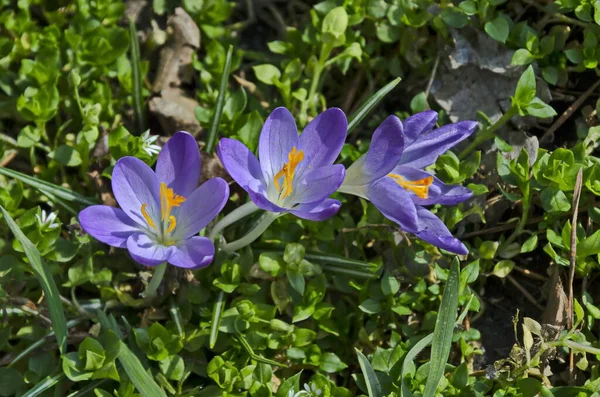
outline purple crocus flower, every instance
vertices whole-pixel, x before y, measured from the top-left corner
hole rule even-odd
[[[313,119],[299,136],[293,115],[285,108],[281,107],[274,110],[267,119],[262,129],[259,141],[258,153],[259,159],[239,141],[225,138],[221,139],[217,148],[217,153],[224,167],[235,181],[248,192],[251,199],[258,208],[275,213],[289,212],[301,218],[316,221],[323,220],[335,214],[341,205],[339,201],[327,197],[337,190],[344,178],[345,170],[342,165],[333,163],[340,153],[346,137],[347,123],[345,115],[340,109],[330,108]]]
[[[477,122],[465,121],[447,125],[437,129],[433,129],[437,119],[437,113],[433,111],[426,111],[410,117],[402,122],[395,116],[390,116],[380,124],[374,133],[369,151],[348,168],[344,182],[340,188],[340,192],[352,194],[369,200],[389,219],[399,224],[402,229],[436,246],[457,254],[468,254],[467,248],[451,234],[443,222],[423,206],[437,204],[454,205],[470,198],[473,192],[461,185],[447,185],[430,173],[422,169],[436,162],[439,156],[469,136],[475,130]]]
[[[98,240],[114,247],[127,248],[132,257],[141,265],[154,266],[167,262],[175,266],[190,269],[206,266],[212,261],[214,254],[214,245],[208,238],[196,236],[223,208],[229,196],[228,184],[222,178],[213,178],[199,186],[201,167],[200,153],[195,139],[187,132],[178,132],[170,138],[158,156],[156,172],[139,159],[132,157],[121,158],[115,165],[112,176],[112,187],[114,195],[121,209],[103,205],[90,206],[79,214],[80,223],[84,230]]]

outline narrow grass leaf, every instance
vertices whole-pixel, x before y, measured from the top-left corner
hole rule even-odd
[[[401,397],[413,397],[409,387],[406,384],[405,379],[409,368],[414,361],[418,354],[433,342],[434,334],[429,334],[422,339],[418,342],[409,350],[404,359],[402,363],[401,378]]]
[[[120,350],[120,354],[118,359],[130,380],[142,396],[146,396],[167,397],[163,390],[159,387],[152,377],[147,373],[139,360],[133,353],[125,343],[121,342]]]
[[[44,337],[40,339],[29,345],[22,351],[9,363],[8,367],[12,366],[18,362],[32,352],[43,345],[49,337],[55,336],[55,332],[51,331]],[[84,321],[84,319],[80,318],[78,319],[70,320],[67,324],[67,329],[68,329],[77,325]]]
[[[48,193],[56,197],[69,202],[76,202],[86,206],[98,204],[97,200],[75,193],[70,190],[46,181],[6,168],[0,166],[0,174],[9,177],[16,179],[36,189],[40,190],[44,195]]]
[[[94,395],[93,393],[94,389],[98,388],[104,384],[110,382],[108,381],[112,381],[109,379],[101,379],[96,381],[88,383],[83,387],[75,392],[68,395],[67,397],[76,397],[88,395],[90,396]]]
[[[396,78],[378,91],[367,100],[350,118],[348,126],[347,133],[350,133],[379,103],[384,97],[396,87],[401,80],[401,78]]]
[[[437,318],[432,345],[429,372],[423,397],[433,397],[440,381],[444,374],[445,367],[451,350],[453,332],[455,325],[456,315],[458,306],[460,264],[456,257],[452,263],[449,275],[447,280]]]
[[[215,147],[218,129],[223,109],[227,88],[230,72],[233,53],[233,47],[230,45],[227,52],[225,64],[221,78],[217,102],[212,124],[209,133],[207,144],[205,149],[207,153],[211,153]]]
[[[136,121],[139,131],[134,135],[139,135],[147,129],[146,124],[146,119],[143,108],[143,95],[142,90],[143,82],[140,65],[141,60],[139,44],[135,22],[130,19],[129,24],[129,30],[132,74],[133,86],[133,95],[134,109]]]
[[[222,312],[224,307],[224,291],[220,291],[216,301],[213,307],[213,311],[211,323],[211,330],[209,340],[209,346],[211,349],[215,346],[217,341]]]
[[[58,346],[61,354],[66,353],[67,326],[65,317],[57,286],[48,267],[45,265],[39,252],[33,244],[24,234],[12,218],[1,205],[0,210],[8,226],[15,237],[20,243],[40,284],[45,296],[48,306],[53,329],[54,330]]]
[[[58,383],[66,377],[62,372],[52,377],[48,377],[39,382],[31,389],[21,396],[23,397],[34,397],[40,395],[53,387]]]
[[[383,394],[379,380],[376,375],[368,359],[362,352],[355,348],[357,354],[360,367],[365,379],[365,384],[366,384],[369,397],[383,397]]]

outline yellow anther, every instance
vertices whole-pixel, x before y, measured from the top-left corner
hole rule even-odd
[[[150,227],[156,229],[156,225],[155,224],[149,215],[146,209],[147,205],[148,204],[142,204],[141,208],[141,212],[144,218]]]
[[[176,217],[171,215],[169,218],[169,225],[167,230],[166,231],[167,234],[172,232],[175,229],[176,225]]]
[[[174,193],[173,189],[169,188],[163,181],[160,185],[160,189],[159,193],[160,197],[161,214],[162,228],[165,234],[171,233],[175,228],[177,223],[175,216],[171,215],[171,212],[174,207],[179,207],[182,203],[186,201],[185,197],[177,195]],[[142,204],[141,208],[141,212],[144,218],[150,227],[158,230],[156,225],[146,210],[148,204]]]
[[[304,152],[293,147],[288,156],[288,162],[284,163],[282,169],[275,175],[274,179],[274,183],[276,188],[281,194],[281,198],[285,198],[291,195],[293,188],[293,181],[294,175],[296,168],[300,162],[304,159]],[[283,185],[282,189],[279,180],[282,176],[284,178]]]
[[[180,205],[187,200],[182,196],[176,195],[170,187],[169,189],[164,182],[161,182],[160,187],[161,214],[161,220],[167,219],[170,215],[172,208],[181,206]]]
[[[424,199],[428,198],[429,188],[433,182],[433,177],[431,176],[417,180],[411,181],[406,180],[403,176],[396,174],[388,174],[388,176],[394,180],[399,185],[404,189],[412,192],[420,198]]]

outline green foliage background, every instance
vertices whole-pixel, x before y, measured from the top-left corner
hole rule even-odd
[[[139,2],[111,0],[0,0],[0,200],[4,215],[0,227],[0,396],[323,396],[600,396],[599,298],[600,211],[595,204],[600,192],[598,81],[600,0],[330,0],[319,2],[290,1],[154,0],[145,5],[131,25],[128,17]],[[201,30],[201,46],[190,51],[193,78],[180,84],[193,100],[201,148],[213,149],[210,137],[236,137],[254,151],[264,118],[277,106],[287,106],[302,126],[327,107],[338,106],[348,113],[352,128],[340,159],[347,166],[367,150],[372,130],[391,112],[402,117],[430,108],[440,111],[440,126],[456,116],[434,100],[431,89],[460,33],[473,31],[511,56],[511,65],[503,65],[516,74],[500,118],[477,112],[480,127],[470,142],[440,157],[432,169],[446,183],[464,183],[476,197],[458,206],[433,210],[470,249],[469,256],[455,258],[421,241],[406,236],[366,201],[340,196],[342,211],[330,220],[317,223],[286,216],[278,218],[260,240],[233,256],[218,255],[211,267],[193,272],[169,268],[154,300],[140,297],[153,272],[136,265],[123,250],[109,249],[82,232],[75,215],[86,205],[113,200],[108,184],[113,164],[122,156],[137,156],[152,166],[157,155],[150,147],[174,133],[149,112],[160,51],[175,37],[166,20],[183,9]],[[226,231],[227,241],[243,236],[258,219],[251,217]],[[540,145],[532,148],[513,140],[506,132],[521,128]],[[225,175],[213,154],[204,157],[205,177]],[[247,200],[242,190],[232,187],[228,212]],[[568,307],[569,266],[575,269],[573,308]],[[583,176],[578,216],[573,217],[578,172]],[[357,117],[361,105],[375,98],[366,118]],[[153,143],[143,134],[146,128],[160,139]],[[398,77],[401,84],[376,93]],[[234,50],[226,68],[228,46]]]

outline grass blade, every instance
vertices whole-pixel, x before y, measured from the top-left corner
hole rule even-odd
[[[48,305],[52,325],[60,352],[62,354],[66,353],[67,326],[65,317],[57,286],[50,271],[43,261],[41,256],[38,250],[24,234],[12,218],[1,205],[0,210],[8,226],[15,237],[21,244],[25,253],[45,295],[45,298]]]
[[[36,189],[40,190],[43,194],[49,193],[53,196],[69,202],[76,202],[86,206],[99,204],[96,200],[76,193],[70,190],[46,181],[6,168],[0,166],[0,174],[9,177],[16,179]]]
[[[146,396],[167,397],[163,390],[159,387],[152,377],[147,373],[139,360],[126,344],[121,341],[120,354],[118,359],[129,378],[141,395]]]
[[[145,371],[144,367],[138,358],[122,340],[120,344],[120,353],[118,359],[123,368],[127,374],[132,383],[142,396],[150,396],[165,397],[167,396],[150,375]],[[97,315],[100,323],[103,328],[113,330],[121,339],[125,338],[112,315],[108,316],[99,309]]]
[[[47,338],[54,336],[56,332],[51,331],[44,337],[29,345],[14,358],[8,365],[8,367],[11,367],[25,357],[30,353],[43,345],[47,340]],[[78,319],[70,320],[67,324],[67,329],[68,329],[77,325],[84,321],[84,319]]]
[[[133,86],[133,99],[136,124],[139,130],[137,136],[147,130],[146,123],[146,119],[143,106],[143,96],[142,89],[143,81],[141,73],[140,64],[141,60],[139,44],[135,22],[130,19],[129,24],[129,30],[132,74]]]
[[[216,344],[218,336],[219,328],[221,317],[224,307],[224,291],[221,290],[214,305],[211,323],[211,329],[209,341],[209,346],[212,350]]]
[[[34,397],[39,395],[43,393],[53,387],[63,379],[65,376],[62,372],[52,377],[48,377],[44,379],[38,383],[31,389],[21,396],[23,397]]]
[[[401,78],[396,78],[378,91],[365,102],[351,117],[348,126],[347,132],[350,133],[367,115],[372,109],[376,107],[383,98],[391,91],[396,87],[401,80]]]
[[[207,153],[211,153],[215,147],[220,120],[222,113],[227,89],[227,85],[229,78],[233,53],[233,47],[230,45],[228,49],[224,69],[221,78],[216,108],[208,138],[206,147],[205,149]]]
[[[433,336],[429,373],[423,397],[433,397],[441,379],[443,377],[445,368],[451,348],[453,334],[458,306],[460,264],[456,257],[452,263],[442,298],[436,321],[436,324]]]
[[[357,354],[360,367],[365,379],[365,384],[366,382],[369,397],[383,397],[383,393],[378,379],[368,359],[362,352],[355,348]]]
[[[405,379],[409,368],[409,364],[414,362],[414,360],[420,352],[430,345],[433,340],[434,334],[429,334],[418,342],[409,350],[404,359],[402,363],[401,378],[401,397],[412,397],[412,394],[406,383]],[[391,370],[394,372],[394,369]]]

